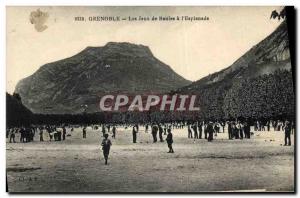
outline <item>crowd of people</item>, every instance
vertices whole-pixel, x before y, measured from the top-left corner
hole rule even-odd
[[[206,122],[202,121],[194,122],[187,122],[163,123],[158,123],[144,124],[145,133],[149,133],[149,128],[151,128],[151,134],[153,139],[153,143],[155,143],[159,140],[160,142],[164,142],[163,135],[167,135],[166,140],[169,149],[168,153],[174,153],[173,146],[173,138],[172,129],[184,129],[184,127],[187,127],[187,137],[193,139],[207,139],[208,142],[213,142],[214,136],[216,137],[218,133],[225,132],[225,127],[227,128],[228,138],[229,140],[238,139],[251,139],[251,127],[249,123],[245,121],[241,121],[235,120],[237,121],[217,122],[219,121],[213,122],[212,121]],[[269,125],[273,125],[274,131],[284,131],[285,135],[284,140],[285,143],[284,146],[291,146],[291,135],[295,129],[293,123],[288,121],[271,121],[273,120],[263,123],[259,121],[254,122],[254,131],[270,131]],[[139,131],[139,124],[132,125],[132,137],[133,143],[137,143],[137,135]],[[106,161],[106,165],[109,151],[104,153],[104,151],[108,149],[103,148],[103,150]],[[105,138],[105,130],[106,126],[102,125],[102,131]],[[116,126],[113,126],[114,131],[112,137],[116,138],[115,137],[116,130]],[[109,133],[110,124],[107,128]],[[111,144],[110,142],[109,147],[110,149]],[[204,133],[204,137],[202,136]],[[124,127],[127,128],[128,126]]]
[[[62,125],[58,127],[54,125],[49,125],[45,126],[40,126],[20,127],[16,127],[8,128],[6,132],[6,137],[9,138],[9,143],[16,143],[16,134],[19,133],[20,135],[20,141],[21,143],[25,143],[33,141],[36,134],[38,133],[39,137],[39,139],[42,143],[44,140],[44,134],[48,132],[49,140],[50,141],[58,141],[65,140],[66,138],[66,127]]]
[[[172,130],[177,129],[187,129],[187,138],[192,139],[207,139],[208,142],[212,142],[218,135],[220,133],[224,133],[227,131],[229,140],[238,139],[250,139],[252,134],[249,122],[236,120],[234,121],[195,121],[197,122],[186,121],[167,123],[159,123],[157,122],[151,123],[124,125],[125,129],[132,127],[132,142],[137,144],[137,135],[139,132],[141,126],[144,127],[144,132],[149,133],[150,131],[154,143],[159,142],[166,142],[169,150],[168,153],[174,153],[173,146],[173,137]],[[9,140],[9,143],[16,143],[16,134],[20,133],[20,142],[25,143],[33,141],[36,134],[39,134],[39,139],[42,143],[44,140],[44,134],[48,132],[49,141],[62,141],[66,140],[66,136],[71,136],[72,131],[74,131],[74,127],[81,127],[79,126],[65,125],[63,124],[58,126],[52,125],[8,128],[6,135]],[[253,124],[253,131],[270,131],[272,126],[273,131],[284,131],[285,135],[284,141],[286,146],[291,146],[291,134],[294,133],[295,127],[293,122],[286,121],[284,122],[279,120],[275,121],[270,120],[265,122],[259,121],[255,121]],[[101,129],[103,139],[101,143],[102,148],[105,161],[107,165],[110,147],[112,146],[112,141],[108,138],[111,133],[111,138],[116,139],[117,135],[117,128],[121,125],[111,124],[103,124],[99,125],[91,125],[92,129],[96,130]],[[82,126],[82,138],[87,139],[87,125]],[[69,131],[67,135],[67,127]],[[166,138],[162,137],[166,135]]]

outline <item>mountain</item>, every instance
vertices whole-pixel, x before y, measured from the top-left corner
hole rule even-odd
[[[266,74],[272,73],[278,69],[285,69],[289,70],[291,67],[290,59],[289,44],[288,35],[286,22],[282,22],[274,32],[262,41],[253,47],[230,66],[220,71],[213,74],[207,76],[187,86],[189,89],[200,88],[208,86],[228,79],[232,80],[240,78],[250,78],[261,75]]]
[[[220,119],[233,116],[245,116],[244,112],[248,112],[247,117],[256,116],[256,117],[265,116],[251,110],[251,107],[255,107],[257,105],[263,105],[260,107],[255,108],[257,109],[263,109],[274,102],[269,100],[270,104],[262,104],[258,102],[259,98],[268,98],[266,90],[260,90],[260,87],[269,87],[269,89],[275,89],[275,87],[281,87],[284,85],[289,88],[293,88],[292,80],[290,54],[289,49],[289,42],[286,21],[283,21],[276,30],[263,40],[254,46],[231,65],[223,70],[207,76],[189,85],[179,89],[177,92],[182,93],[194,93],[198,95],[201,112],[200,117],[210,119]],[[237,100],[241,102],[238,113],[228,114],[228,112],[238,106]],[[289,103],[281,104],[280,102],[275,104],[278,106],[282,105],[286,110],[291,108],[294,103],[287,104]],[[246,101],[242,100],[243,97],[256,98],[258,101],[252,101],[250,105]],[[276,92],[278,98],[282,98],[284,93],[273,90],[274,94]],[[246,94],[243,94],[247,88],[253,91]],[[247,104],[250,109],[243,109]],[[273,81],[274,75],[276,76],[277,80]],[[256,88],[250,87],[250,83],[253,86],[257,86]],[[279,76],[278,72],[283,72],[283,74]],[[280,79],[284,76],[284,80]]]
[[[56,113],[60,114],[65,113],[83,113],[82,105],[88,105],[87,112],[94,112],[98,111],[99,95],[106,93],[143,93],[147,92],[162,93],[190,84],[190,82],[177,74],[170,67],[154,57],[149,47],[141,45],[137,45],[129,43],[122,43],[110,42],[102,47],[88,47],[79,53],[69,58],[50,63],[44,65],[32,75],[18,82],[15,92],[20,94],[24,105],[30,109],[33,113]]]

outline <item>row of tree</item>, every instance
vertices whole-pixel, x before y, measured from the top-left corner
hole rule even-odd
[[[292,119],[295,117],[295,97],[292,74],[290,71],[284,70],[278,70],[274,72],[276,73],[266,75],[266,74],[252,79],[248,79],[242,80],[232,86],[232,87],[227,93],[224,99],[223,110],[225,118],[236,117],[254,118],[253,117],[263,118],[284,117]]]

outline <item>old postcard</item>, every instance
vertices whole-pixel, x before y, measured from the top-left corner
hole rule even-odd
[[[295,114],[296,96],[294,7],[278,6],[237,6],[233,7],[219,6],[147,6],[6,6],[6,167],[7,191],[11,193],[58,192],[131,193],[277,192],[295,192]]]

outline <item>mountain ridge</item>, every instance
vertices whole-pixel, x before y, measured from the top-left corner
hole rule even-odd
[[[280,71],[284,77],[283,79],[288,81],[286,86],[291,86],[289,80],[292,79],[290,54],[289,49],[289,42],[286,21],[283,21],[272,33],[245,53],[232,64],[224,69],[209,75],[177,90],[176,93],[192,93],[198,95],[198,102],[201,110],[200,117],[210,119],[223,119],[226,115],[228,111],[233,109],[236,100],[240,100],[240,98],[246,90],[243,90],[242,86],[252,82],[257,86],[264,86],[271,90],[270,86],[274,86],[282,87],[282,82],[278,79],[278,82],[274,81],[275,78],[281,78],[277,71]],[[257,94],[254,89],[251,89],[253,95],[258,94],[255,98],[264,97],[268,97],[265,92],[257,87]],[[292,109],[292,104],[285,104],[281,104],[288,109]],[[277,94],[278,98],[283,98],[280,92],[276,92],[276,88],[273,92]],[[252,105],[244,103],[251,107],[256,105],[255,102],[251,101]],[[255,112],[251,112],[246,115],[255,115]],[[239,108],[242,109],[242,104],[239,104]],[[274,104],[279,102],[274,99]],[[271,82],[274,84],[271,85],[267,82]],[[238,115],[236,111],[234,115]],[[287,71],[288,73],[283,72],[283,71]],[[289,74],[291,79],[288,78]],[[261,108],[257,107],[256,110]],[[248,110],[242,110],[247,112]]]
[[[284,20],[272,33],[263,39],[258,43],[252,47],[239,58],[232,63],[232,64],[225,68],[212,74],[210,74],[198,80],[193,82],[186,87],[181,88],[184,89],[189,88],[194,86],[201,87],[218,82],[224,79],[227,74],[231,74],[243,68],[249,68],[249,65],[256,65],[263,64],[266,62],[271,62],[272,59],[277,59],[273,62],[277,62],[289,60],[290,58],[288,39],[287,25]],[[266,57],[263,50],[260,49],[265,45],[273,45],[273,47],[269,49],[272,56],[266,56],[270,59],[266,61]],[[276,38],[280,39],[284,42],[279,45],[274,41]],[[283,68],[291,68],[290,61],[288,66],[283,66]],[[278,47],[281,48],[283,47],[283,50],[280,52],[277,51]],[[254,55],[257,60],[252,60]],[[281,38],[284,37],[284,39]]]
[[[130,93],[151,92],[158,93],[167,92],[185,85],[189,84],[190,82],[174,72],[172,68],[155,57],[148,46],[138,45],[125,42],[110,42],[102,47],[88,47],[71,57],[43,65],[35,73],[28,77],[23,79],[17,84],[15,92],[20,94],[25,105],[34,112],[39,113],[80,113],[80,106],[84,104],[92,105],[90,111],[96,111],[99,93],[114,92],[125,92]]]

